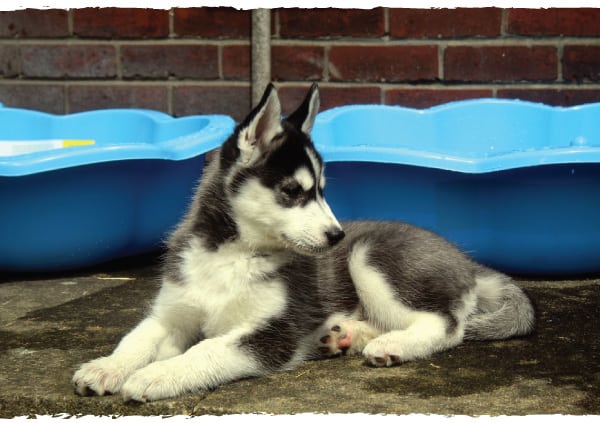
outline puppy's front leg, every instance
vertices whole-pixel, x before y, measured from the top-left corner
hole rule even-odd
[[[119,392],[126,379],[136,370],[145,366],[154,360],[161,344],[168,334],[166,329],[156,318],[150,317],[144,320],[127,335],[123,338],[113,353],[109,356],[96,359],[82,365],[74,375],[72,381],[77,393],[81,395],[87,395],[94,392],[98,395],[102,395]]]
[[[193,392],[214,387],[240,378],[260,375],[266,372],[250,352],[240,346],[241,334],[234,331],[225,335],[204,340],[188,349],[185,353],[166,360],[158,361],[138,370],[129,377],[121,389],[125,401],[134,400],[142,402],[174,397],[187,392]]]

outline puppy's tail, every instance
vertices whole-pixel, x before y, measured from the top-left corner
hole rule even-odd
[[[523,291],[511,281],[509,277],[500,273],[490,271],[486,269],[486,272],[477,276],[475,291],[477,298],[477,310],[466,319],[464,339],[479,340],[505,339],[515,336],[525,335],[533,331],[534,321],[534,309],[529,299]]]

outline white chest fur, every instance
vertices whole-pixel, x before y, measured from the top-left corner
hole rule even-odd
[[[215,337],[236,329],[244,331],[260,326],[265,320],[281,313],[284,309],[286,298],[286,290],[283,281],[274,276],[274,272],[281,263],[275,256],[257,256],[240,245],[233,243],[222,246],[216,252],[208,251],[201,246],[199,242],[192,242],[190,246],[182,255],[184,284],[165,283],[155,304],[154,312],[164,321],[168,321],[173,328],[183,329],[184,332],[201,330],[206,337]]]

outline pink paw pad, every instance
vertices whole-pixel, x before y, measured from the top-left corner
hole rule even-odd
[[[324,345],[319,348],[320,352],[327,355],[334,355],[345,354],[352,344],[352,334],[346,330],[345,330],[339,325],[334,325],[330,330],[328,334],[320,338],[320,342]]]

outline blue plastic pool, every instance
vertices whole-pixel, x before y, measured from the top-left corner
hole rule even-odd
[[[312,137],[327,163],[327,198],[334,212],[341,220],[360,219],[382,219],[401,220],[427,228],[446,237],[479,261],[508,272],[530,274],[577,274],[600,271],[600,103],[564,108],[511,100],[482,99],[450,103],[425,110],[373,105],[340,107],[318,114]]]
[[[80,139],[93,140],[93,145],[48,150],[0,157],[0,271],[49,271],[79,268],[156,249],[184,213],[202,171],[205,153],[219,146],[233,130],[234,122],[230,117],[218,115],[192,116],[177,118],[152,110],[118,109],[101,110],[65,115],[53,115],[24,109],[0,108],[0,140]]]

